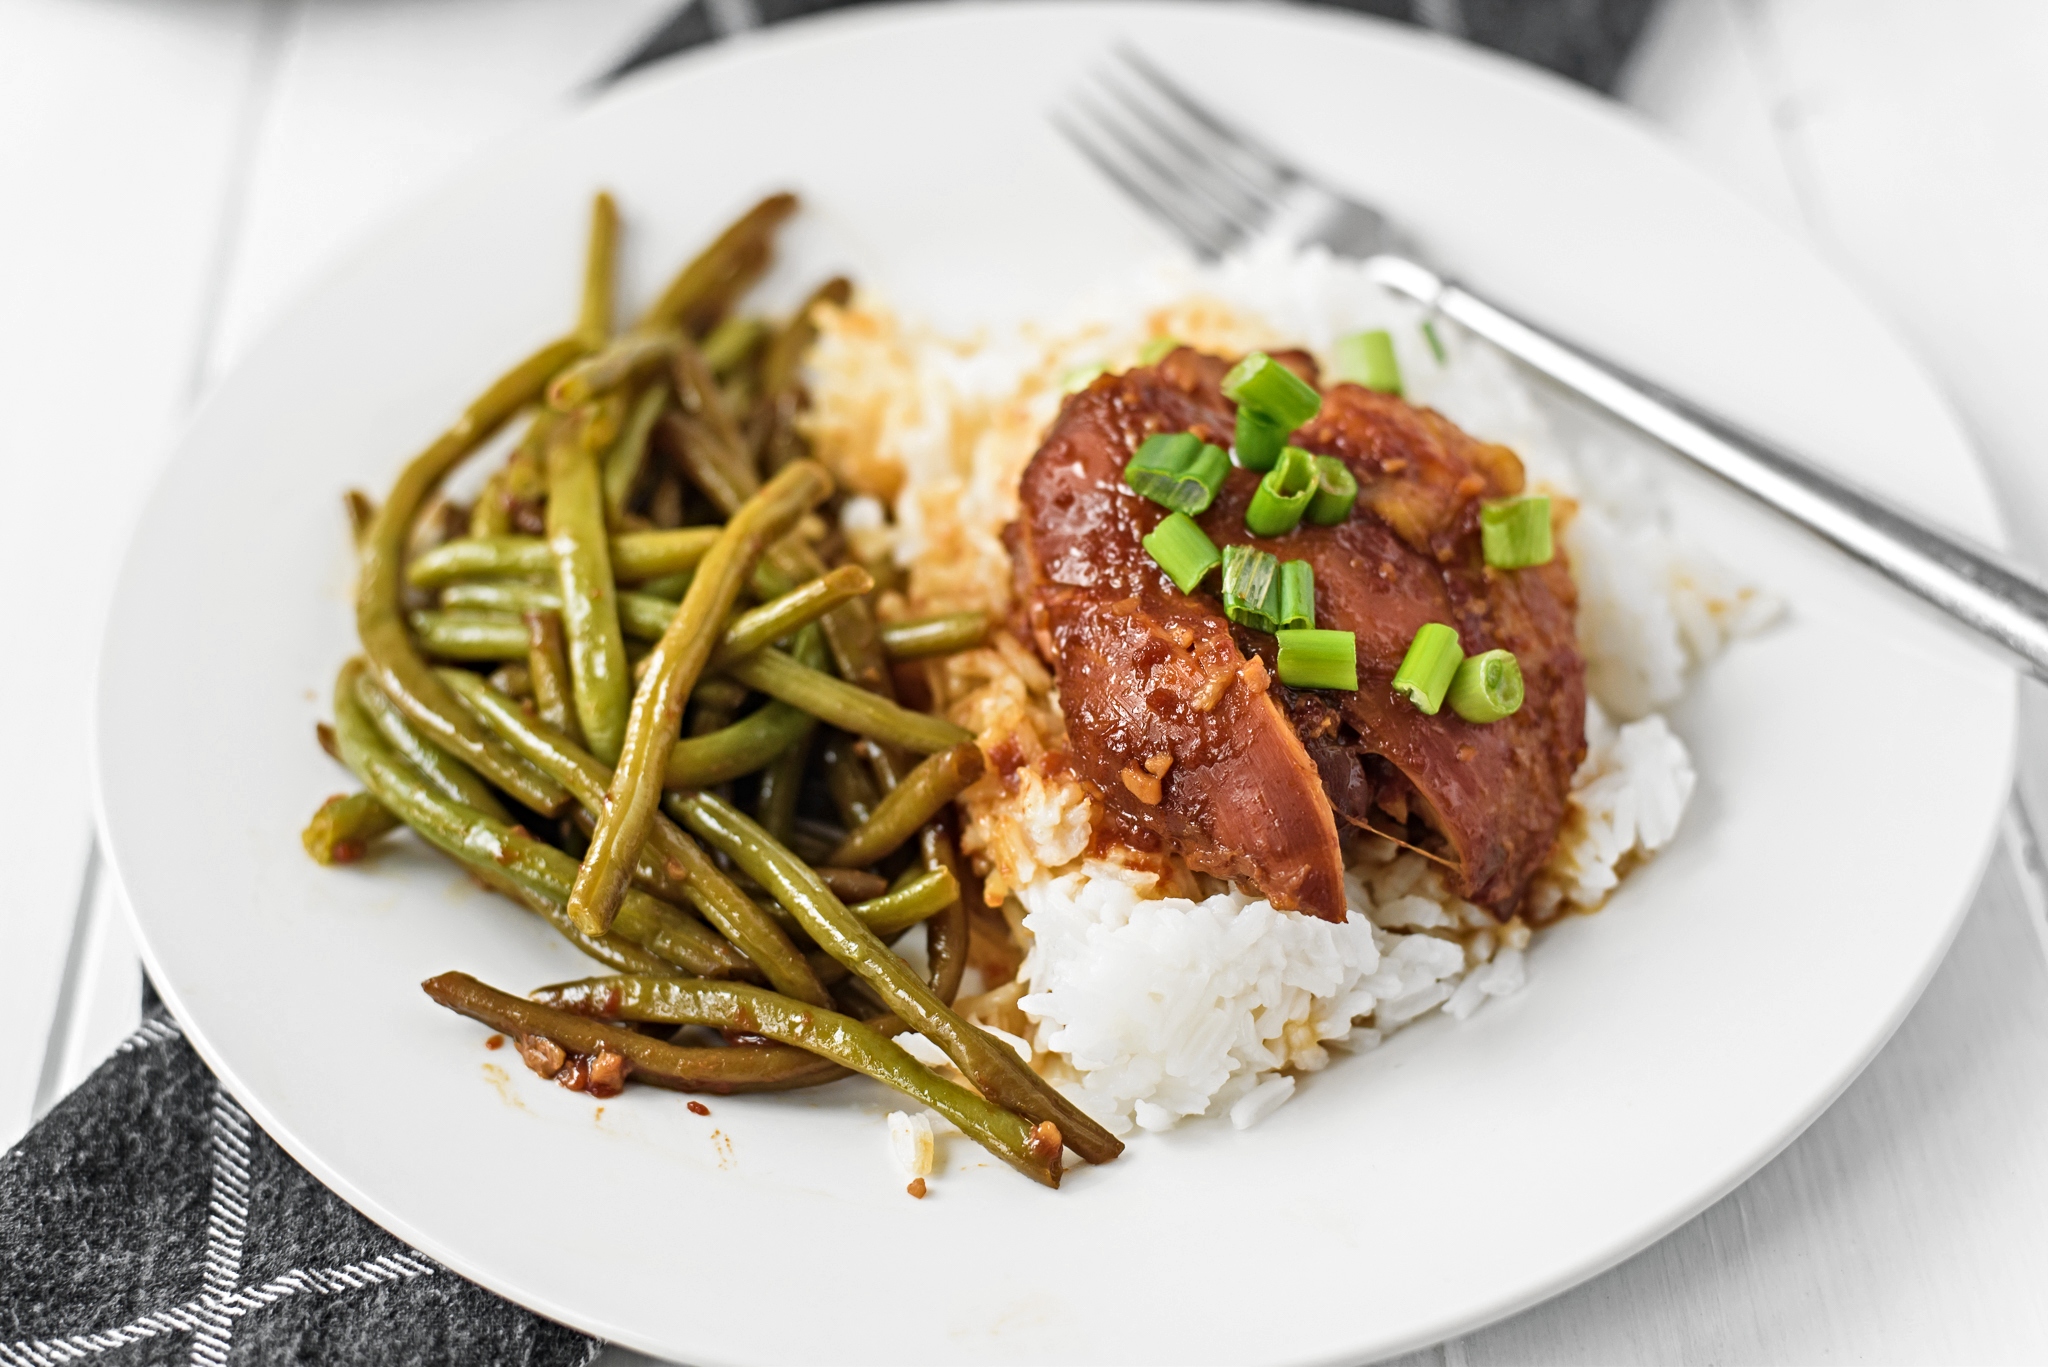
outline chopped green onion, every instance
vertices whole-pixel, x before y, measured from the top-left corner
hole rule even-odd
[[[1448,361],[1447,353],[1434,326],[1433,320],[1425,319],[1420,325],[1420,330],[1439,365],[1446,365]]]
[[[1403,384],[1390,333],[1385,330],[1369,330],[1342,338],[1336,344],[1334,369],[1339,378],[1353,382],[1375,391],[1400,396],[1403,392]]]
[[[1234,450],[1239,466],[1256,471],[1264,471],[1272,469],[1286,443],[1288,430],[1252,409],[1240,408],[1237,414],[1234,438]]]
[[[1221,448],[1205,444],[1191,433],[1155,434],[1141,443],[1124,470],[1127,484],[1139,493],[1169,509],[1198,516],[1211,505],[1230,467],[1228,456]]]
[[[1224,561],[1224,557],[1197,524],[1184,513],[1175,511],[1160,522],[1153,532],[1143,538],[1142,544],[1182,593],[1192,593],[1211,570]]]
[[[1553,558],[1550,501],[1545,495],[1530,495],[1481,503],[1480,517],[1483,553],[1486,564],[1495,568],[1510,569],[1546,564]]]
[[[1347,465],[1338,457],[1325,455],[1315,458],[1317,486],[1305,515],[1307,521],[1317,526],[1332,526],[1342,522],[1350,515],[1358,495],[1358,484]]]
[[[1178,339],[1168,336],[1152,338],[1144,344],[1139,353],[1138,358],[1141,365],[1155,365],[1183,344]]]
[[[1290,433],[1315,416],[1321,406],[1321,397],[1313,387],[1264,352],[1253,352],[1238,363],[1227,373],[1221,383],[1222,393],[1241,408],[1250,408]]]
[[[1301,448],[1287,445],[1282,451],[1274,467],[1263,476],[1245,513],[1245,525],[1255,536],[1276,537],[1291,531],[1298,525],[1319,485],[1313,456]]]
[[[1104,363],[1097,362],[1070,368],[1061,378],[1061,388],[1063,393],[1071,394],[1087,388],[1095,379],[1108,372],[1109,367]]]
[[[1441,623],[1427,623],[1417,631],[1391,683],[1394,692],[1408,698],[1419,710],[1428,715],[1436,715],[1463,658],[1459,637],[1454,629]]]
[[[1293,560],[1281,562],[1279,569],[1277,627],[1282,630],[1293,629],[1312,629],[1315,625],[1315,579],[1312,565],[1308,561]]]
[[[1348,631],[1303,629],[1283,629],[1278,632],[1277,673],[1282,683],[1292,687],[1357,690],[1356,636]]]
[[[1233,545],[1225,548],[1222,556],[1224,610],[1229,619],[1252,629],[1271,633],[1275,628],[1279,608],[1278,561],[1270,553],[1245,546]]]
[[[1455,673],[1448,692],[1448,700],[1453,711],[1466,721],[1481,724],[1497,721],[1516,712],[1524,701],[1524,682],[1516,657],[1506,649],[1495,649],[1464,659]]]

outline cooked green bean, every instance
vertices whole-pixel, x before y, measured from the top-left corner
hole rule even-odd
[[[566,864],[567,857],[490,818],[442,798],[383,740],[360,705],[355,680],[362,664],[352,659],[338,676],[334,700],[336,737],[341,759],[389,811],[484,882],[545,916],[570,940],[600,962],[634,971],[667,972],[664,960],[649,947],[636,944],[624,929],[598,936],[586,935],[567,920],[563,891],[547,886],[548,865],[532,849],[547,850]],[[718,973],[717,960],[708,954],[690,954],[687,966],[693,972]],[[663,928],[636,910],[634,919],[650,931]],[[555,869],[556,882],[567,888],[560,869]]]
[[[692,691],[691,702],[701,704],[707,704],[731,711],[737,711],[751,695],[745,687],[723,676],[702,677]]]
[[[359,546],[367,535],[375,517],[375,505],[368,495],[359,489],[351,488],[344,492],[344,503],[353,539]]]
[[[877,694],[893,703],[894,687],[869,603],[863,598],[846,601],[821,621],[839,677],[860,689]],[[773,553],[776,565],[800,582],[815,578],[825,568],[813,549],[792,537],[776,547]],[[894,772],[883,775],[885,787],[893,786]]]
[[[606,1050],[626,1057],[632,1079],[675,1090],[716,1094],[787,1090],[817,1085],[847,1076],[845,1069],[798,1049],[776,1044],[694,1047],[672,1045],[627,1028],[529,1001],[491,988],[466,974],[450,972],[426,980],[421,987],[438,1004],[501,1032],[545,1038],[569,1051],[590,1056]]]
[[[813,315],[816,309],[827,304],[844,309],[852,297],[852,283],[844,277],[834,277],[818,287],[792,314],[783,328],[777,333],[762,361],[762,386],[765,395],[786,394],[796,390],[800,363],[818,334]]]
[[[646,389],[633,404],[619,437],[602,460],[602,477],[609,525],[616,525],[625,512],[643,472],[648,444],[654,425],[669,400],[666,386],[658,382]]]
[[[582,296],[577,335],[587,349],[595,351],[603,346],[611,334],[618,230],[618,216],[615,202],[609,193],[600,191],[593,198]]]
[[[714,786],[764,768],[808,736],[817,723],[797,709],[772,700],[752,714],[715,732],[682,740],[674,746],[665,766],[663,786],[675,788]],[[793,649],[795,659],[812,667],[823,667],[826,652],[820,630],[814,625],[797,632]],[[722,684],[745,696],[744,687],[722,677],[702,679],[694,693],[699,696]]]
[[[952,837],[935,822],[924,831],[921,842],[924,861],[928,869],[941,870],[954,875],[955,887],[961,889],[952,902],[926,921],[927,958],[930,965],[932,992],[949,1006],[955,1000],[968,963],[969,927],[964,888],[960,884]]]
[[[527,430],[506,463],[488,476],[472,505],[467,533],[470,539],[501,536],[511,533],[513,507],[523,499],[532,500],[544,494],[544,477],[538,469],[538,453],[544,450],[546,437],[552,432],[559,415],[543,408],[529,423]]]
[[[511,818],[488,785],[466,766],[438,746],[408,720],[367,672],[359,669],[351,673],[354,697],[387,743],[417,771],[428,784],[448,800],[459,803],[496,820],[509,823]]]
[[[482,663],[525,660],[525,627],[518,616],[504,612],[422,610],[408,614],[407,622],[424,653],[437,659]]]
[[[736,617],[724,632],[710,666],[718,668],[784,637],[846,599],[867,592],[873,583],[866,571],[854,566],[841,566],[828,575]],[[558,590],[537,585],[501,580],[454,583],[442,591],[443,608],[455,612],[510,613],[559,612],[564,601]],[[615,594],[622,631],[647,641],[660,639],[679,604],[647,594],[622,591]]]
[[[868,872],[813,864],[813,870],[847,907],[880,935],[895,935],[949,907],[940,903],[927,910],[927,903],[937,903],[942,888],[957,902],[959,890],[957,876],[947,867],[945,880],[925,883],[931,871],[911,868],[903,875],[901,887],[892,888]],[[764,909],[786,931],[809,938],[798,919],[773,901]],[[822,963],[830,965],[831,976],[826,975],[815,961],[812,966],[827,985],[845,975],[845,968],[826,956]],[[848,886],[854,878],[874,880],[857,888]]]
[[[724,512],[756,492],[759,480],[744,453],[722,438],[707,421],[693,424],[674,414],[677,424],[668,430],[672,453],[690,472],[694,483]],[[822,620],[827,642],[842,679],[893,702],[894,691],[870,610],[864,598],[855,597],[838,604]],[[787,537],[769,549],[757,579],[759,586],[782,594],[827,572],[815,551],[798,537]],[[678,357],[679,390],[687,383]]]
[[[916,874],[901,886],[849,907],[878,937],[889,939],[948,908],[960,899],[960,885],[950,869],[936,868]]]
[[[756,468],[772,473],[791,460],[809,454],[796,422],[804,394],[797,373],[801,358],[818,335],[813,313],[823,303],[843,307],[852,298],[851,282],[836,277],[818,288],[793,314],[764,353],[760,368],[760,391],[750,429],[755,443]]]
[[[608,926],[629,880],[631,858],[645,840],[653,820],[685,699],[718,643],[718,630],[760,553],[830,492],[831,478],[813,461],[792,464],[753,500],[736,512],[705,559],[665,635],[653,648],[654,663],[632,701],[623,747],[589,850],[577,876],[570,903],[571,914],[585,930],[594,934]],[[761,651],[748,664],[773,652]]]
[[[467,408],[456,422],[407,465],[380,509],[361,547],[357,599],[357,629],[370,666],[387,694],[431,738],[529,807],[552,815],[567,802],[567,793],[520,761],[457,704],[414,645],[400,612],[400,589],[406,541],[419,508],[450,470],[521,408],[535,400],[551,376],[582,352],[578,340],[565,338],[547,344],[509,370]]]
[[[541,719],[581,746],[582,739],[574,708],[573,691],[559,613],[555,611],[526,611],[521,615],[528,637],[528,667],[536,709]]]
[[[919,829],[981,775],[985,764],[979,747],[970,740],[931,755],[917,765],[897,787],[883,798],[866,821],[850,833],[846,841],[829,857],[832,864],[863,868],[886,857],[918,833]]]
[[[722,513],[745,502],[759,488],[744,451],[723,442],[715,428],[704,417],[686,412],[670,411],[662,416],[656,430],[663,447],[696,488]]]
[[[686,592],[693,575],[689,570],[679,573],[659,576],[645,581],[640,586],[640,592],[648,596],[659,597],[677,605]]]
[[[841,821],[850,830],[863,826],[879,804],[882,794],[868,765],[855,748],[863,743],[859,737],[835,734],[828,740],[823,756],[828,790]]]
[[[1108,1162],[1123,1150],[1120,1142],[1041,1079],[1009,1049],[953,1012],[858,918],[845,907],[801,860],[776,842],[738,810],[712,793],[671,796],[668,808],[694,832],[727,855],[797,916],[816,943],[872,987],[890,1010],[941,1047],[985,1097],[1036,1122],[1052,1122],[1063,1141],[1090,1163]]]
[[[564,601],[558,587],[505,580],[486,580],[451,584],[440,592],[443,609],[453,613],[560,614]],[[628,591],[617,591],[614,596],[622,633],[643,639],[658,639],[675,607],[674,602]]]
[[[988,617],[984,612],[969,611],[883,625],[879,628],[880,644],[891,661],[913,660],[955,653],[981,645],[987,637]]]
[[[767,323],[758,317],[729,317],[720,323],[703,339],[699,349],[706,363],[717,377],[723,379],[747,364],[769,339],[770,330]]]
[[[665,788],[693,788],[721,784],[762,769],[788,750],[814,723],[813,719],[798,709],[773,701],[719,731],[678,741],[666,759],[662,782]]]
[[[726,672],[749,687],[794,706],[831,725],[918,753],[935,753],[972,738],[968,732],[943,719],[911,711],[883,697],[816,670],[807,669],[776,649],[763,649],[728,666]]]
[[[1056,1189],[1061,1175],[1061,1145],[1040,1126],[927,1069],[882,1032],[848,1016],[798,1003],[763,989],[661,977],[623,975],[553,985],[530,994],[535,1002],[603,1017],[674,1024],[694,1024],[759,1035],[793,1045],[860,1072],[938,1111],[990,1152],[1033,1179]]]
[[[820,864],[813,866],[813,870],[833,893],[851,906],[868,900],[885,896],[891,887],[890,881],[868,870]]]
[[[679,410],[706,423],[719,444],[745,472],[755,487],[747,490],[748,497],[758,489],[759,477],[751,462],[751,453],[735,416],[725,402],[712,367],[698,350],[686,344],[678,349],[671,359],[670,371]]]
[[[797,809],[809,760],[816,722],[803,716],[800,731],[781,754],[762,769],[756,801],[756,818],[765,829],[786,844],[793,833]],[[769,703],[769,707],[785,707],[779,703]]]
[[[418,556],[407,569],[407,582],[416,588],[438,588],[466,579],[553,574],[555,566],[546,540],[537,537],[499,536],[451,541]],[[692,570],[717,539],[718,527],[691,527],[620,533],[609,538],[609,553],[614,573],[620,582],[635,582]]]
[[[662,864],[683,886],[684,896],[753,962],[780,992],[824,1006],[830,1000],[796,948],[772,918],[740,891],[696,843],[657,811],[642,856]],[[563,783],[593,816],[601,810],[614,774],[572,742],[533,719],[471,675],[449,670],[445,677],[461,699],[517,752]]]
[[[718,733],[733,724],[740,702],[722,697],[716,690],[708,691],[701,687],[693,692],[687,709],[686,738],[698,738]],[[738,690],[743,699],[745,690]]]
[[[766,197],[735,222],[673,278],[641,318],[638,327],[679,326],[693,336],[701,336],[717,323],[731,303],[763,270],[772,256],[772,236],[778,224],[797,209],[796,196],[782,193]]]
[[[632,331],[613,341],[602,350],[567,367],[551,381],[546,395],[549,406],[559,412],[567,412],[613,391],[642,374],[666,363],[682,340],[672,331]]]
[[[868,593],[874,585],[870,574],[856,566],[841,566],[760,606],[737,616],[726,630],[707,667],[719,670],[778,641],[849,599]]]
[[[501,664],[489,674],[488,678],[492,685],[516,698],[531,699],[533,692],[531,675],[526,664],[514,661]]]
[[[599,473],[587,435],[593,415],[584,409],[563,425],[547,452],[549,488],[546,512],[549,543],[559,576],[560,608],[579,727],[592,753],[609,764],[616,761],[621,747],[632,686],[621,632],[617,592],[612,579]]]
[[[545,539],[537,537],[499,535],[451,540],[416,557],[407,567],[406,578],[411,587],[435,589],[467,579],[522,575],[533,576],[552,574],[555,567]],[[612,554],[618,558],[615,537]]]
[[[362,858],[370,842],[402,823],[370,792],[357,793],[332,796],[325,801],[302,832],[302,842],[309,855],[322,865],[347,864]]]

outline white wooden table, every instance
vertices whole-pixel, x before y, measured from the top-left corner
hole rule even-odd
[[[0,406],[0,582],[10,585],[8,668],[0,669],[0,857],[9,891],[0,908],[0,1147],[93,1067],[134,1022],[140,978],[124,915],[90,865],[86,724],[99,623],[129,523],[190,403],[349,239],[480,148],[513,136],[571,100],[669,9],[670,0],[417,0],[404,6],[313,0],[0,0],[0,367],[10,399]],[[1405,1362],[1976,1362],[2048,1360],[2048,976],[2040,884],[2021,879],[2010,843],[1997,855],[1951,956],[1892,1044],[1824,1117],[1745,1187],[1649,1251],[1553,1302]],[[1887,311],[1935,373],[1984,447],[2021,553],[2048,570],[2048,409],[2037,400],[2048,365],[2048,80],[2048,6],[2016,0],[1666,0],[1624,81],[1624,98],[1767,212],[1808,238]],[[2020,785],[2048,816],[2048,693],[2029,688]],[[1440,19],[1457,6],[1437,0],[1418,9]],[[726,21],[750,7],[719,0]]]

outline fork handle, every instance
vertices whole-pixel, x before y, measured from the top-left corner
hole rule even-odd
[[[1405,258],[1378,255],[1367,263],[1376,281],[1459,323],[1558,383],[1816,533],[2019,657],[2036,677],[2048,682],[2048,591],[1994,552],[1944,531],[1606,361],[1575,348]]]

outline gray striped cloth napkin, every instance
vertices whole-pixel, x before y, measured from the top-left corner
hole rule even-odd
[[[142,1027],[0,1162],[0,1367],[47,1367],[94,1358],[110,1367],[163,1363],[454,1365],[558,1367],[592,1362],[604,1345],[485,1292],[399,1242],[325,1189],[261,1132],[207,1070],[150,991]],[[1414,22],[1525,58],[1603,91],[1611,89],[1653,0],[1329,0],[1331,6]],[[860,0],[689,0],[610,73],[607,80],[724,36]]]

